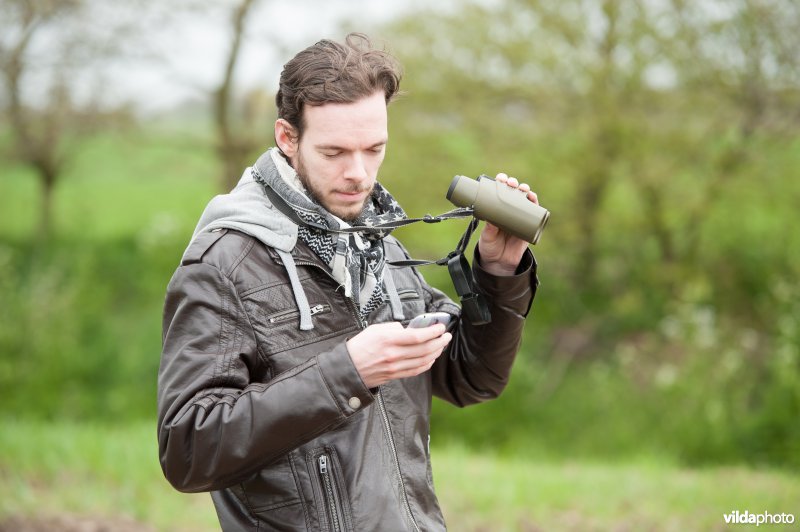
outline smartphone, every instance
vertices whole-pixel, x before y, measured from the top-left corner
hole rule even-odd
[[[434,312],[432,313],[427,313],[416,316],[408,323],[408,328],[424,328],[435,324],[440,323],[446,326],[448,325],[452,317],[449,313],[443,312]]]

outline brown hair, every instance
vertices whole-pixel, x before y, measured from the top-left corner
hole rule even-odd
[[[384,50],[375,49],[367,36],[360,33],[349,33],[344,44],[325,39],[301,51],[286,64],[281,74],[276,100],[278,118],[283,118],[293,126],[300,138],[305,127],[303,112],[305,105],[322,105],[328,103],[353,103],[382,89],[387,105],[398,92],[402,72],[399,62]]]

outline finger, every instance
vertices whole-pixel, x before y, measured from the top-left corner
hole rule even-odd
[[[410,346],[415,346],[439,337],[445,332],[446,328],[443,324],[438,323],[428,327],[422,328],[408,328],[397,331],[397,337],[394,339],[397,345]]]
[[[440,336],[424,343],[413,346],[402,346],[405,353],[405,359],[410,360],[416,360],[418,363],[420,359],[426,358],[442,351],[452,339],[452,333],[446,332]]]
[[[416,352],[409,358],[425,358],[444,349],[451,340],[452,338],[452,333],[446,332],[440,336],[417,346]]]
[[[487,238],[492,239],[496,238],[497,234],[500,230],[498,227],[493,224],[487,222],[481,234],[482,238],[485,235]]]
[[[530,186],[526,183],[521,183],[518,188],[519,188],[519,190],[528,193],[526,192],[530,192]]]
[[[495,180],[501,182],[505,183],[508,179],[508,178],[507,174],[503,173],[498,173],[496,176]]]
[[[418,373],[431,366],[442,353],[445,347],[441,346],[431,351],[425,351],[421,356],[401,358],[387,361],[384,366],[384,373],[392,378],[400,378]]]
[[[430,370],[439,358],[443,351],[439,351],[436,355],[431,357],[424,365],[420,366],[419,370],[417,374],[420,374]]]
[[[426,356],[403,361],[395,366],[396,371],[391,372],[393,378],[404,378],[418,375],[430,369],[443,352],[443,348],[427,354]]]
[[[517,179],[513,177],[509,177],[507,181],[506,182],[507,185],[513,188],[517,188],[519,186],[519,182]]]
[[[539,204],[538,197],[536,193],[532,191],[529,191],[527,196],[529,200],[537,204]]]
[[[405,328],[398,322],[384,322],[386,323],[373,324],[366,328],[363,332],[368,330],[375,331],[379,331],[390,332],[396,330],[402,330]]]

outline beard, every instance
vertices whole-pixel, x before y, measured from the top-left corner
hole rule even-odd
[[[346,222],[351,223],[359,217],[368,203],[372,199],[371,192],[375,185],[365,189],[353,183],[344,188],[337,189],[342,192],[353,193],[369,190],[370,194],[367,195],[363,203],[359,208],[355,209],[338,208],[329,204],[324,198],[324,192],[312,183],[308,176],[302,157],[299,153],[298,156],[295,171],[300,181],[306,190],[310,200],[326,209],[330,213]]]

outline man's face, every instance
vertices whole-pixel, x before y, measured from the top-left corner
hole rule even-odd
[[[346,221],[352,221],[360,214],[374,186],[378,172],[383,160],[388,139],[387,120],[387,110],[384,95],[382,91],[352,103],[346,104],[331,103],[318,106],[306,106],[304,110],[305,129],[299,142],[293,142],[289,149],[295,153],[286,153],[304,185],[314,198],[331,213]]]

